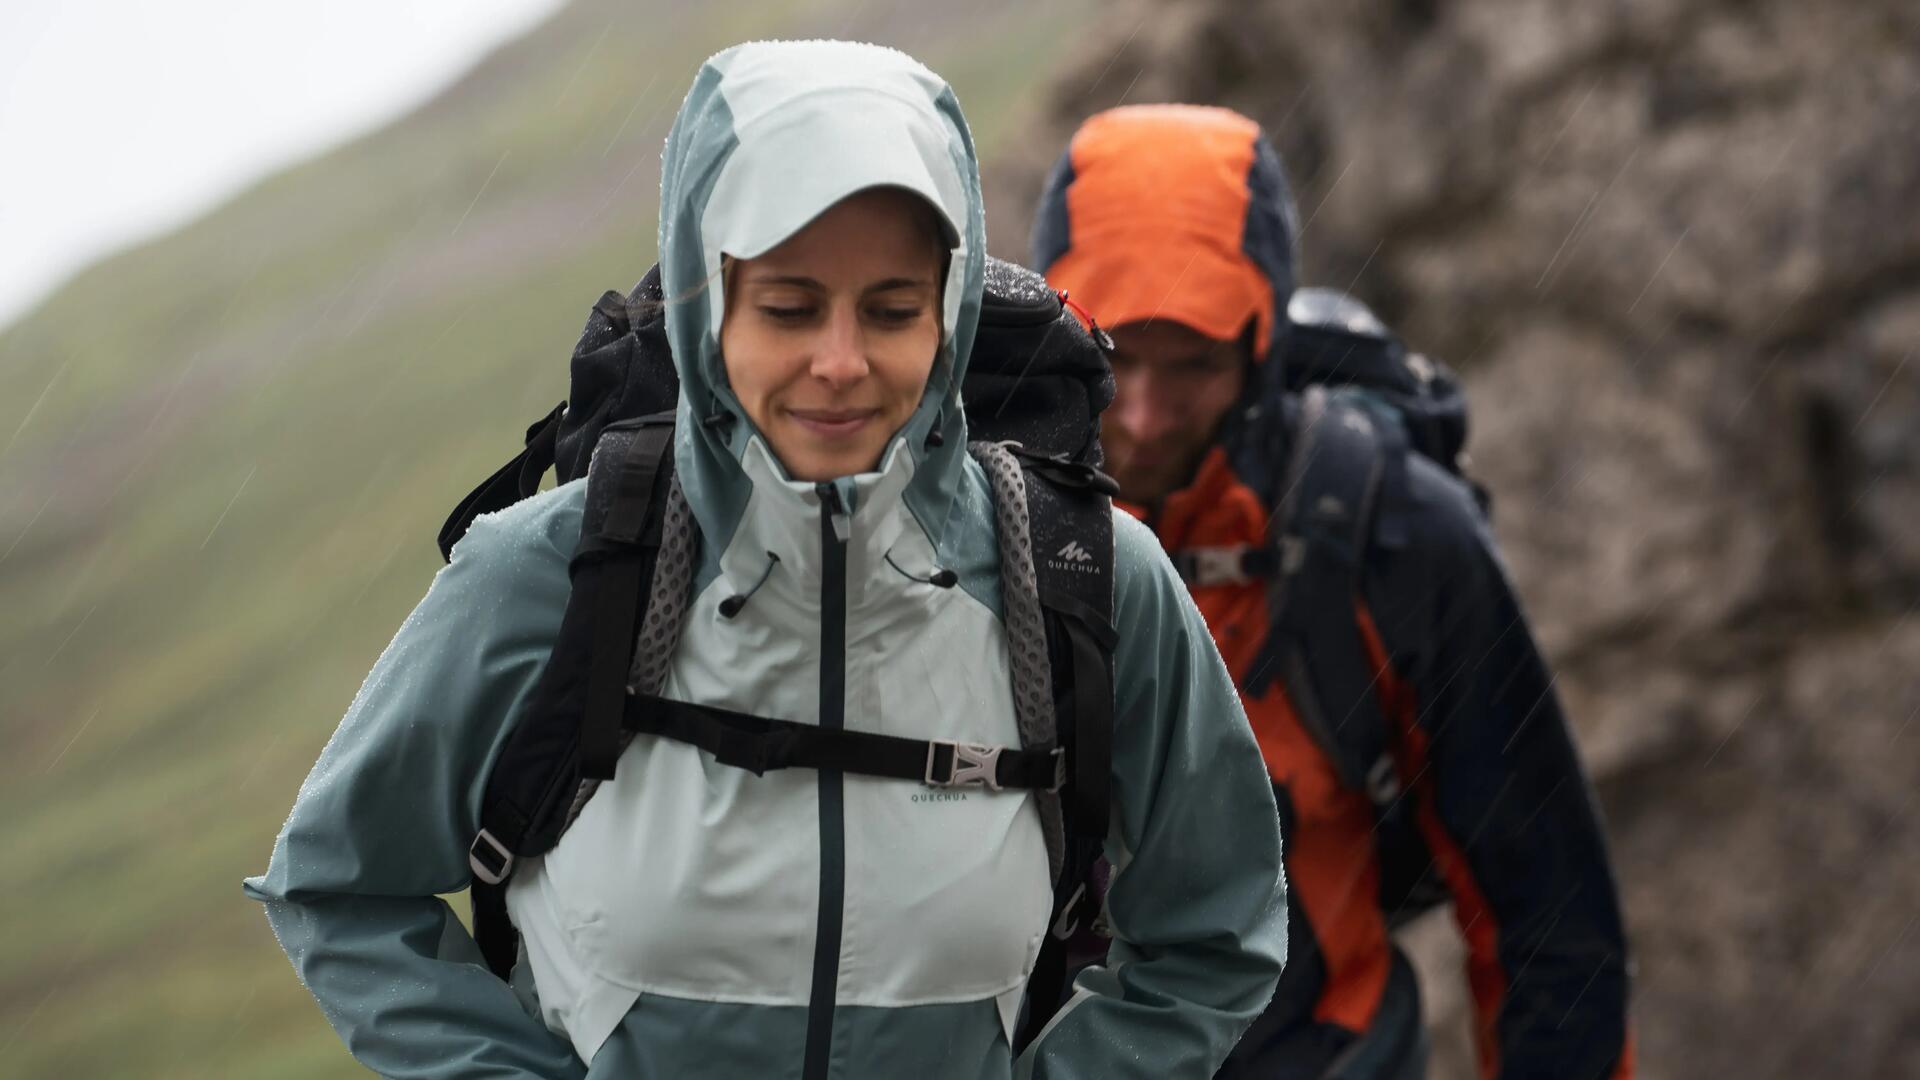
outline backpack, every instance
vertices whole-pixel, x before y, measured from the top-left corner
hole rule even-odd
[[[1343,786],[1366,795],[1376,814],[1375,842],[1381,870],[1380,905],[1396,927],[1449,898],[1400,786],[1393,754],[1395,734],[1376,692],[1376,669],[1354,611],[1373,544],[1396,546],[1406,540],[1407,524],[1380,512],[1380,494],[1397,484],[1409,452],[1426,457],[1471,486],[1483,514],[1490,512],[1486,493],[1466,476],[1467,406],[1457,378],[1446,366],[1409,350],[1361,301],[1335,290],[1303,287],[1291,294],[1286,351],[1250,391],[1257,400],[1229,431],[1238,469],[1272,512],[1267,546],[1194,548],[1171,554],[1176,567],[1191,586],[1260,580],[1268,581],[1270,630],[1243,691],[1257,697],[1280,678],[1302,724],[1333,764]]]
[[[962,396],[975,456],[993,487],[1019,748],[912,739],[761,717],[658,697],[690,595],[698,531],[674,475],[672,445],[679,386],[668,342],[657,266],[628,294],[609,291],[594,305],[571,359],[569,398],[525,430],[523,451],[475,488],[452,512],[437,538],[445,559],[476,517],[533,495],[550,467],[560,483],[587,477],[581,539],[570,564],[571,591],[552,653],[488,775],[478,832],[469,849],[473,934],[491,971],[508,979],[523,952],[505,907],[506,884],[518,860],[550,851],[601,782],[612,778],[627,741],[642,734],[692,743],[727,765],[756,772],[793,767],[842,770],[938,787],[1024,788],[1036,792],[1055,890],[1051,924],[1029,983],[1028,1009],[1015,1049],[1031,1040],[1063,997],[1065,943],[1089,918],[1099,894],[1089,887],[1108,825],[1113,709],[1113,481],[1099,471],[1098,415],[1114,397],[1106,334],[1082,325],[1038,274],[989,258],[981,314]],[[745,597],[723,600],[721,614],[732,618]],[[928,580],[951,588],[949,571]]]

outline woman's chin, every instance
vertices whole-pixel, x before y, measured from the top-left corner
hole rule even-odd
[[[857,447],[849,445],[819,445],[817,440],[806,440],[798,445],[791,441],[785,446],[775,445],[774,449],[791,478],[799,482],[818,483],[872,471],[878,464],[881,448]]]

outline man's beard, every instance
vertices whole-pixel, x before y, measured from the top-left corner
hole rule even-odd
[[[1127,502],[1157,508],[1167,497],[1191,484],[1212,445],[1210,440],[1185,449],[1177,466],[1153,459],[1140,450],[1128,454],[1128,463],[1112,473],[1120,488],[1120,498]]]

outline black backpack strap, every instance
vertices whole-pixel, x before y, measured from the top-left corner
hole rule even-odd
[[[1101,891],[1094,874],[1109,827],[1113,725],[1114,580],[1113,481],[1093,467],[1058,456],[1034,454],[1016,444],[977,443],[971,448],[994,484],[1002,557],[1002,592],[1014,665],[1016,705],[1043,694],[1052,737],[1067,751],[1068,781],[1056,812],[1061,816],[1061,853],[1054,859],[1055,899],[1050,927],[1028,985],[1026,1016],[1014,1044],[1024,1048],[1058,1009],[1069,973],[1068,944],[1098,909]]]
[[[450,561],[452,549],[479,516],[501,510],[535,493],[544,474],[554,464],[556,443],[568,404],[563,401],[541,420],[536,421],[526,429],[523,450],[464,497],[442,526],[437,539],[444,560]]]
[[[661,414],[608,426],[596,450],[589,476],[580,540],[571,567],[573,586],[554,653],[493,765],[482,802],[479,831],[469,847],[474,936],[491,970],[505,979],[510,974],[518,952],[518,938],[507,918],[504,887],[518,857],[548,851],[577,808],[582,782],[597,768],[610,777],[618,756],[637,621],[647,599],[661,540],[662,490],[672,486],[672,415]]]
[[[472,935],[489,970],[503,981],[510,979],[519,957],[520,937],[512,922],[506,903],[507,887],[503,878],[500,882],[486,882],[476,878],[470,884],[469,897]]]
[[[637,623],[646,606],[662,533],[664,490],[672,491],[672,414],[660,414],[608,426],[593,458],[587,485],[581,533],[570,570],[574,582],[553,654],[489,775],[481,816],[481,831],[472,844],[472,866],[477,880],[505,879],[514,856],[545,851],[558,836],[573,780],[611,774],[611,758],[617,758]]]
[[[1117,639],[1110,617],[1077,597],[1066,597],[1046,602],[1050,639],[1064,642],[1063,655],[1052,662],[1065,665],[1071,676],[1065,696],[1072,704],[1061,711],[1071,717],[1067,739],[1074,756],[1073,781],[1068,812],[1071,833],[1103,844],[1109,827],[1113,720],[1113,655]],[[1111,552],[1111,520],[1107,520],[1106,552]],[[1111,582],[1110,557],[1106,576]]]
[[[1019,461],[1004,443],[976,442],[968,448],[987,476],[993,496],[1001,574],[1001,593],[1015,716],[1023,747],[1048,750],[1063,745],[1055,711],[1053,670],[1049,663],[1046,623],[1040,600],[1034,551],[1030,538],[1031,520],[1026,478]],[[1060,881],[1066,865],[1065,817],[1058,793],[1039,799],[1038,806],[1053,882]]]
[[[1015,444],[1009,448],[1024,470],[1029,511],[1031,555],[1041,607],[1046,619],[1056,715],[1069,719],[1058,724],[1062,741],[1077,751],[1070,815],[1079,834],[1103,843],[1108,831],[1113,711],[1113,654],[1118,642],[1114,622],[1114,533],[1111,497],[1118,494],[1117,483],[1097,468],[1056,455],[1038,455]]]
[[[1387,727],[1376,689],[1376,677],[1357,622],[1356,606],[1381,490],[1406,449],[1394,425],[1384,423],[1364,405],[1359,393],[1313,387],[1304,396],[1283,499],[1274,519],[1280,565],[1268,588],[1272,630],[1244,688],[1251,697],[1261,695],[1276,676],[1282,678],[1299,719],[1335,765],[1345,786],[1368,794],[1377,807],[1398,795]]]
[[[595,628],[580,739],[581,776],[585,779],[611,780],[622,748],[620,737],[641,604],[645,598],[653,560],[644,556],[657,555],[660,542],[663,499],[655,496],[661,481],[670,472],[674,428],[670,418],[652,417],[641,421],[620,453],[612,476],[612,500],[600,529],[584,534],[575,560],[595,557],[604,563],[604,578],[597,584]]]

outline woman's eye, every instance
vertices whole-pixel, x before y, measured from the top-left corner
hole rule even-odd
[[[918,307],[889,307],[874,309],[873,316],[879,322],[898,325],[910,323],[918,319],[922,313],[922,309]]]
[[[761,312],[776,321],[791,322],[796,322],[808,317],[812,314],[812,309],[805,307],[787,307],[768,305],[760,305]]]

